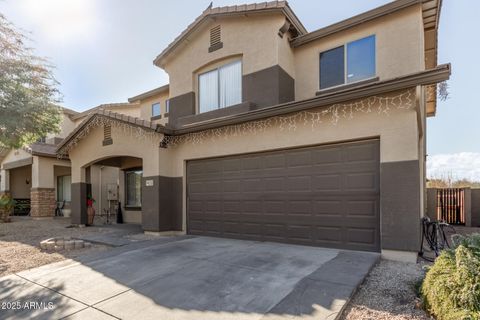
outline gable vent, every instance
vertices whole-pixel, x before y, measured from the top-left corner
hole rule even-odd
[[[111,126],[109,125],[105,125],[104,128],[104,139],[107,140],[112,138],[111,135]]]
[[[104,125],[103,130],[104,128],[104,137],[103,144],[104,146],[109,145],[111,145],[113,143],[111,131],[111,125]]]
[[[221,41],[221,29],[220,25],[219,25],[210,29],[210,43],[209,52],[212,52],[219,49],[223,47],[223,43]]]

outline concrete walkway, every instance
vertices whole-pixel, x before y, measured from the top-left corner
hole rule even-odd
[[[18,302],[19,309],[0,309],[0,319],[193,319],[289,319],[294,318],[335,319],[371,268],[379,258],[378,254],[259,242],[199,237],[177,237],[145,242],[115,248],[93,258],[80,261],[64,261],[0,278],[0,303]]]

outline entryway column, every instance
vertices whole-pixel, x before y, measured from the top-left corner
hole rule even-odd
[[[71,166],[72,173],[71,196],[71,223],[75,225],[85,225],[87,222],[87,193],[90,186],[89,181],[87,184],[87,170],[84,168],[78,166],[72,162],[72,168]]]
[[[7,193],[9,192],[10,188],[10,174],[9,170],[2,169],[1,171],[0,169],[0,194]]]
[[[161,149],[156,152],[151,152],[148,158],[143,158],[143,174],[141,190],[142,196],[142,226],[145,231],[152,232],[176,232],[182,230],[182,178],[170,176],[172,172],[168,165],[174,160],[169,158],[169,154],[166,149]]]
[[[54,165],[49,161],[34,155],[32,165],[32,185],[30,194],[31,208],[30,215],[33,217],[54,217],[56,205],[55,198],[54,171]]]

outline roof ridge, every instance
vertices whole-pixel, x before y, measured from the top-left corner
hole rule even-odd
[[[190,33],[194,31],[195,27],[208,17],[215,15],[221,15],[238,14],[257,11],[257,12],[275,10],[281,11],[298,31],[301,35],[308,32],[299,19],[290,7],[287,1],[279,0],[274,1],[236,5],[216,7],[208,7],[187,26],[154,60],[155,65],[159,66],[160,60],[178,45],[182,39]]]

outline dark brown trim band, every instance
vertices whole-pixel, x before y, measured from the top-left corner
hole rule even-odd
[[[323,107],[342,102],[354,100],[374,95],[412,88],[414,88],[419,85],[428,85],[444,81],[449,79],[451,72],[450,64],[445,64],[437,67],[437,68],[387,80],[370,83],[320,95],[316,97],[299,101],[295,101],[259,109],[229,117],[226,117],[184,127],[172,129],[164,127],[159,127],[160,132],[171,135],[180,135],[230,125],[296,112],[306,110],[317,107]]]

